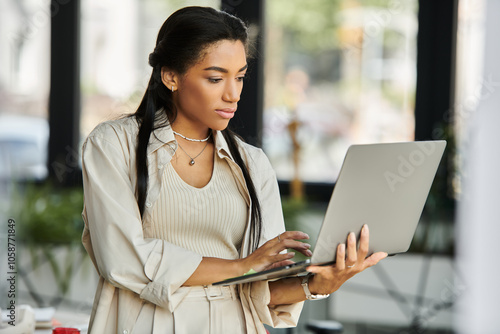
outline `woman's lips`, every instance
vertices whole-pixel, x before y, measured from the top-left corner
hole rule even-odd
[[[218,115],[222,117],[222,118],[229,119],[233,118],[236,110],[236,108],[227,108],[223,109],[216,109],[215,111]]]

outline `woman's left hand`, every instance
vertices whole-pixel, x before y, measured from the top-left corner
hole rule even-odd
[[[381,260],[387,257],[387,253],[383,252],[377,252],[366,258],[368,253],[369,239],[369,233],[368,226],[364,225],[361,231],[359,242],[359,248],[356,247],[356,238],[354,233],[350,233],[347,239],[347,255],[345,243],[338,245],[335,264],[331,266],[311,266],[307,268],[308,271],[315,274],[309,281],[309,288],[312,294],[329,294],[339,289],[341,285],[356,274],[376,264]]]

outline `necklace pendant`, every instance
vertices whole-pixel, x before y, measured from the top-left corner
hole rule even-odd
[[[191,159],[191,161],[189,163],[190,166],[193,166],[195,163],[194,159]]]

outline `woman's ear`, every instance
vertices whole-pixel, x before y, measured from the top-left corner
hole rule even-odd
[[[172,71],[165,67],[162,67],[161,72],[161,78],[163,83],[167,88],[173,92],[178,89],[179,76],[173,71]]]

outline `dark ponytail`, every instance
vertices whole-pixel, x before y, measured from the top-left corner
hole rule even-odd
[[[137,179],[136,192],[137,200],[141,216],[144,214],[148,185],[147,148],[153,130],[163,127],[174,122],[176,114],[171,91],[161,81],[161,69],[165,67],[182,75],[203,56],[203,51],[209,46],[222,40],[241,41],[248,51],[248,37],[246,25],[238,18],[224,12],[206,7],[186,7],[175,12],[165,21],[159,32],[155,49],[149,56],[149,64],[154,68],[146,91],[137,111],[133,114],[139,125],[139,130],[137,139],[136,158]],[[235,134],[226,128],[222,132],[228,144],[232,156],[243,172],[252,203],[251,213],[251,240],[254,250],[258,247],[262,227],[260,207],[256,192],[247,167],[244,162],[238,149],[238,143]]]
[[[261,234],[261,215],[260,204],[258,199],[256,193],[255,187],[251,178],[247,167],[244,162],[238,149],[237,136],[234,132],[226,128],[222,133],[228,144],[230,152],[233,157],[235,162],[239,165],[243,173],[250,196],[252,205],[251,208],[252,215],[251,219],[250,234],[252,237],[252,245],[254,250],[258,248],[258,246]]]

